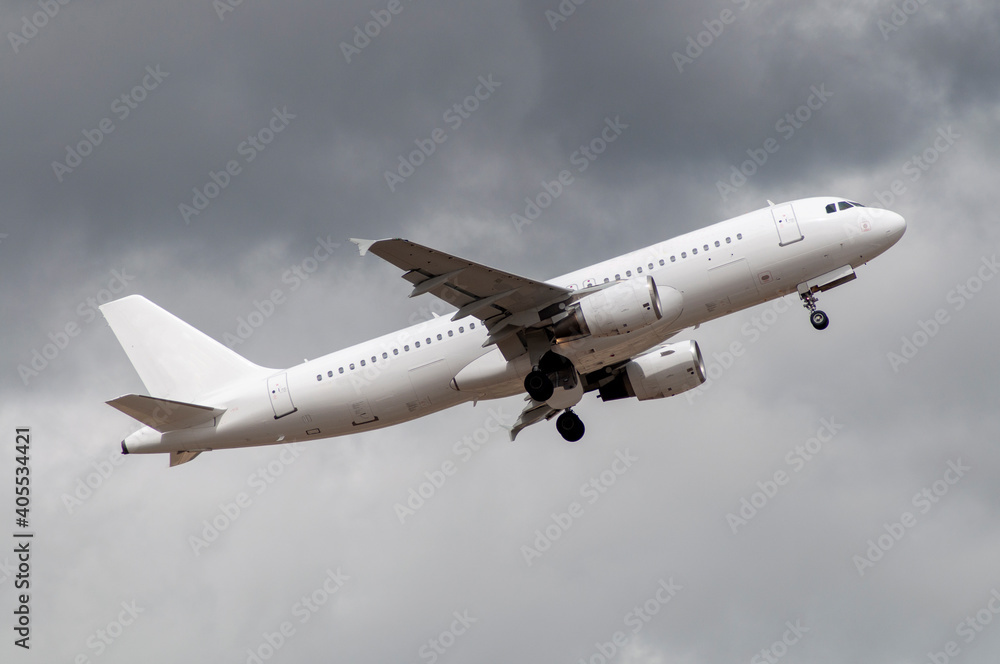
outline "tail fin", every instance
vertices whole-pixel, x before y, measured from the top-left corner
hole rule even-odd
[[[255,364],[139,295],[132,295],[104,304],[100,308],[149,393],[158,398],[197,404],[200,397],[238,380],[267,375],[271,371]]]

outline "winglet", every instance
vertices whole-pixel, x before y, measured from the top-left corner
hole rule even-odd
[[[350,238],[351,242],[356,244],[359,248],[360,254],[361,256],[365,256],[370,247],[377,241],[375,240],[371,240],[355,238]]]

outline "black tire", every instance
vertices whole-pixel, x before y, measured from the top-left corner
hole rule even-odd
[[[554,392],[554,385],[547,375],[539,371],[532,371],[526,377],[524,381],[524,387],[529,396],[533,399],[540,402],[545,402],[551,397]]]
[[[566,411],[557,418],[556,425],[558,431],[563,438],[568,442],[577,442],[582,438],[585,432],[585,427],[581,419],[574,413]]]
[[[810,316],[810,321],[814,328],[818,330],[822,330],[827,328],[829,324],[829,318],[825,312],[819,310],[813,311]]]

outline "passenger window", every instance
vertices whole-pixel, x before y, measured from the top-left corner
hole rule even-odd
[[[743,237],[741,233],[738,233],[736,236],[737,240],[739,240],[743,239]]]
[[[388,355],[387,351],[382,353],[382,358],[385,359],[387,359]]]
[[[631,270],[627,270],[625,274],[626,274],[626,277],[631,277],[632,274]]]
[[[321,381],[322,377],[321,373],[316,376],[317,381]]]
[[[687,253],[685,252],[681,252],[681,258],[683,259],[687,257]]]
[[[609,283],[610,281],[610,279],[608,278],[604,278],[604,283]]]
[[[436,336],[439,341],[443,339],[442,335],[441,334],[437,334]]]
[[[662,266],[666,265],[665,264],[664,258],[659,260],[659,265]]]
[[[447,333],[449,337],[453,337],[454,331],[449,329]]]
[[[355,364],[354,363],[350,363],[349,365],[349,369],[352,370],[356,369],[355,368]]]
[[[470,330],[475,329],[475,323],[470,323]]]
[[[430,337],[429,337],[425,339],[426,343],[427,344],[429,345],[431,342],[432,341]]]
[[[377,360],[376,356],[372,356],[371,360],[372,364],[375,364]]]
[[[616,273],[615,275],[615,279],[616,281],[621,279],[620,273]]]
[[[366,364],[365,360],[362,359],[360,362],[360,366],[366,366]]]
[[[727,244],[731,243],[731,237],[726,237],[725,241]]]
[[[464,328],[465,327],[461,326],[459,328],[459,333],[464,333]]]
[[[651,270],[654,268],[654,264],[653,263],[649,263],[647,267],[648,267],[649,270]],[[660,262],[662,265],[662,260]]]
[[[836,204],[834,203],[830,203],[825,207],[827,214],[832,213],[836,211]]]
[[[409,345],[404,345],[404,352],[408,352],[410,349]]]
[[[332,378],[333,376],[333,372],[334,371],[330,370],[328,372],[328,377]]]
[[[705,244],[703,248],[705,252],[709,250],[709,245],[707,244]]]
[[[418,341],[416,341],[414,345],[416,349],[420,347],[420,342]]]
[[[344,368],[339,366],[338,373],[343,374],[344,372]]]
[[[719,241],[715,241],[714,244],[715,247],[720,247],[720,243]]]
[[[637,267],[637,273],[641,274],[643,270],[642,271],[642,267]]]
[[[671,263],[672,262],[676,262],[676,258],[673,254],[670,258]]]
[[[393,350],[393,354],[394,356],[398,355],[398,348],[394,348]]]
[[[698,251],[698,249],[697,248],[693,248],[692,253],[692,255],[697,255]]]

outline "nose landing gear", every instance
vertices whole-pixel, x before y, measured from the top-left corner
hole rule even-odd
[[[810,321],[813,327],[818,330],[822,330],[827,328],[829,324],[829,316],[824,312],[817,309],[817,299],[811,289],[799,294],[804,307],[810,311]]]

